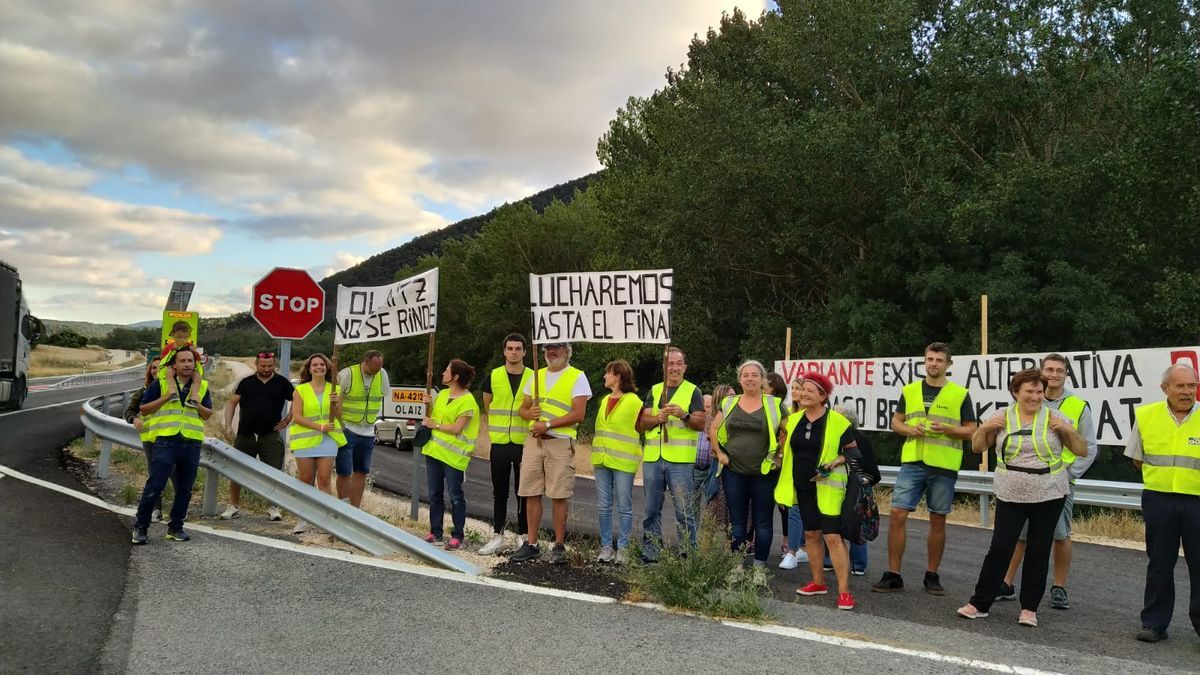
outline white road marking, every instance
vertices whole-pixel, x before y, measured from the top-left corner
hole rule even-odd
[[[189,522],[188,528],[199,532],[307,555],[457,582],[601,604],[618,604],[617,600],[608,597],[534,586],[482,576],[469,576],[456,572],[370,557],[345,551],[314,547],[252,534],[214,528]],[[905,648],[858,639],[840,637],[794,627],[721,620],[721,624],[734,629],[753,631],[783,637],[855,649],[880,651],[945,664],[1019,675],[1061,675],[1055,672],[943,654],[932,651]],[[0,477],[7,475],[128,517],[136,516],[136,510],[110,504],[94,496],[27,475],[0,464]],[[683,614],[703,619],[708,617],[678,611],[653,603],[638,602],[625,604],[676,614]]]
[[[28,412],[45,409],[74,404],[79,404],[97,397],[95,396],[75,400],[43,405],[38,407],[28,408],[1,413],[0,412],[0,417]]]

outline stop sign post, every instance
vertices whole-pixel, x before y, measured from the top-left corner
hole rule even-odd
[[[283,366],[283,375],[290,378],[290,363],[291,341],[306,338],[324,319],[325,292],[305,270],[277,267],[252,286],[252,316],[269,335],[281,341],[279,361]]]

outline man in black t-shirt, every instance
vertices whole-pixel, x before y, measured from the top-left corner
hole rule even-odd
[[[284,413],[285,405],[293,399],[294,387],[287,378],[275,372],[275,361],[273,352],[260,352],[255,359],[256,372],[240,381],[225,407],[225,438],[237,449],[281,471],[283,467],[284,445],[280,432],[291,423],[291,412]],[[230,481],[230,505],[221,515],[221,519],[231,519],[240,516],[240,485]],[[271,504],[267,511],[271,520],[281,520],[281,515],[278,508]],[[234,410],[240,407],[236,435],[233,426]]]
[[[525,503],[525,499],[517,495],[520,483],[520,466],[523,455],[523,443],[528,433],[529,424],[516,414],[524,397],[522,393],[534,371],[524,365],[526,342],[522,334],[512,333],[505,337],[503,343],[504,365],[497,367],[483,380],[482,395],[484,403],[481,420],[481,431],[487,431],[491,445],[489,460],[493,485],[493,536],[479,551],[481,555],[494,555],[505,549],[504,527],[507,520],[508,492],[511,478],[516,505],[516,527],[518,535],[518,546],[523,545],[528,531]]]

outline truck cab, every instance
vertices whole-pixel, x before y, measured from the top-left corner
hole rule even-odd
[[[22,291],[20,276],[15,267],[0,261],[0,408],[20,408],[28,394],[28,376],[31,350],[41,336],[44,330],[42,322],[31,314]]]

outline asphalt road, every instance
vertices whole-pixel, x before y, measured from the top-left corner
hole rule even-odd
[[[1138,627],[1145,575],[1145,556],[1142,552],[1076,542],[1069,589],[1072,609],[1064,611],[1050,609],[1046,598],[1039,609],[1039,628],[1031,630],[1015,623],[1020,610],[1017,602],[997,602],[989,619],[969,621],[956,617],[955,610],[969,599],[990,540],[991,530],[950,525],[940,575],[948,594],[939,598],[924,593],[921,584],[925,567],[928,523],[911,519],[903,572],[907,590],[901,593],[883,594],[870,592],[870,585],[877,580],[886,567],[887,515],[883,516],[879,538],[869,545],[871,559],[866,577],[852,577],[851,590],[857,601],[856,616],[866,615],[887,619],[903,618],[935,632],[948,631],[961,635],[964,647],[980,635],[1050,646],[1082,644],[1090,653],[1118,658],[1135,657],[1153,663],[1200,670],[1200,640],[1189,624],[1187,608],[1187,566],[1181,558],[1176,570],[1177,598],[1171,640],[1151,646],[1132,639]],[[805,598],[795,595],[795,589],[812,578],[806,564],[793,571],[777,570],[782,535],[777,517],[775,539],[770,560],[773,596],[784,604],[828,608],[834,605],[835,595]],[[376,486],[404,495],[410,493],[412,453],[378,445],[372,458]],[[490,465],[485,459],[472,460],[465,483],[468,514],[490,521],[492,516]],[[597,534],[594,482],[578,478],[571,506],[569,532]],[[641,487],[634,487],[635,537],[640,531],[644,508]],[[673,538],[673,511],[664,508],[664,531],[669,541]],[[545,508],[543,528],[550,528],[549,506]],[[509,516],[514,517],[515,507],[510,499]]]
[[[94,672],[98,667],[101,648],[124,591],[129,550],[127,529],[109,512],[9,477],[0,481],[0,670],[11,672]],[[61,467],[57,449],[82,433],[78,404],[64,403],[130,387],[126,384],[74,389],[31,392],[24,410],[0,414],[0,464],[54,483],[80,490],[86,489]]]

